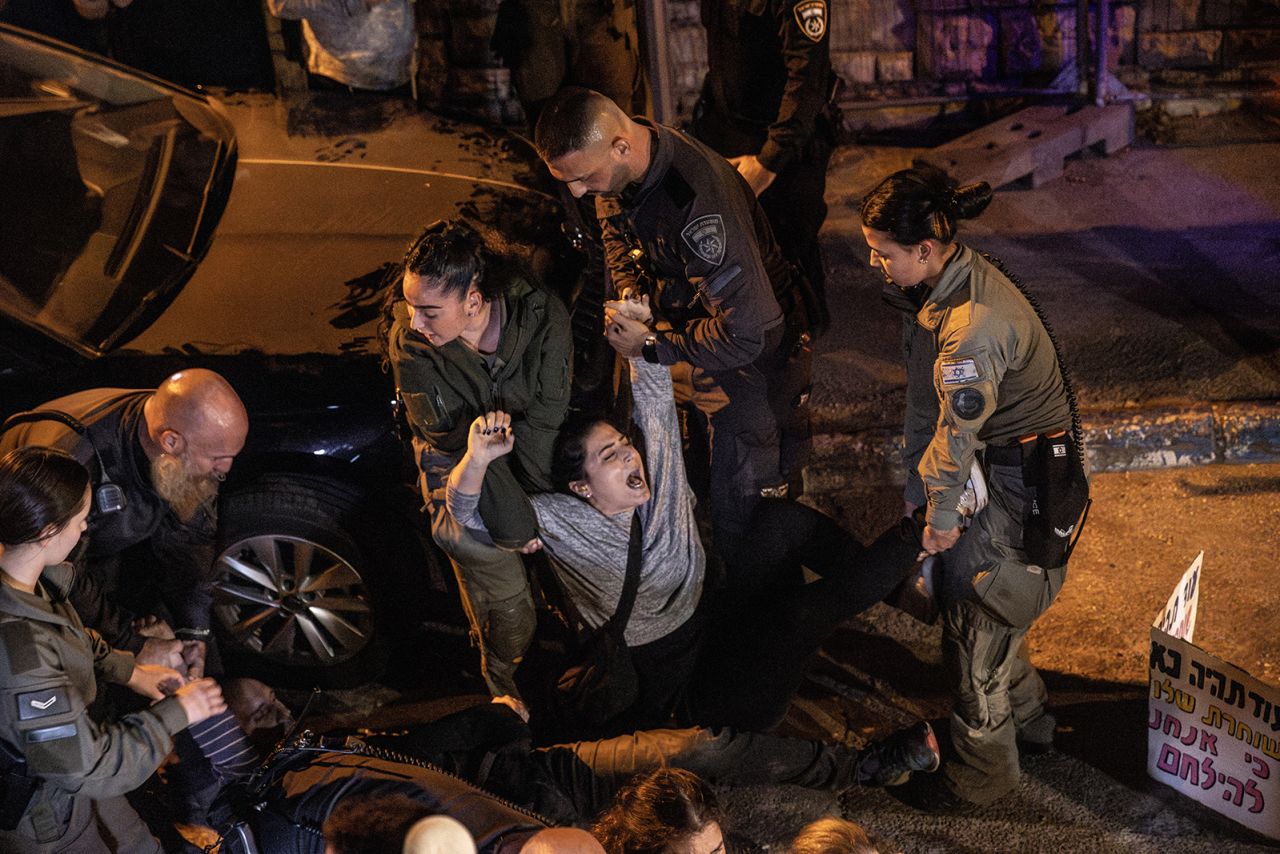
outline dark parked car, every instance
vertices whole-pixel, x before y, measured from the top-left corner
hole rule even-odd
[[[420,515],[411,464],[397,434],[391,379],[382,371],[375,332],[386,271],[424,224],[460,213],[489,224],[515,246],[552,248],[536,257],[553,278],[572,253],[558,255],[560,210],[553,196],[537,189],[537,162],[528,146],[514,137],[418,112],[400,101],[310,94],[288,101],[264,95],[235,96],[220,102],[21,30],[0,28],[0,416],[77,389],[99,386],[149,387],[179,368],[199,366],[219,371],[235,385],[252,415],[250,438],[221,494],[222,542],[215,616],[227,654],[246,656],[276,680],[349,682],[373,675],[380,652],[374,638],[421,619],[432,605],[457,613],[447,562],[433,552]]]

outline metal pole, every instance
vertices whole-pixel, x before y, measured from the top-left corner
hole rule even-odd
[[[1108,48],[1109,0],[1097,0],[1096,43],[1095,57],[1096,67],[1094,88],[1095,104],[1100,107],[1105,105],[1107,100],[1107,60]]]
[[[676,120],[676,113],[669,53],[668,17],[666,0],[640,0],[636,5],[641,33],[646,67],[653,106],[653,118],[657,123],[670,124]]]
[[[1090,78],[1088,73],[1089,63],[1088,37],[1089,33],[1088,18],[1088,0],[1077,0],[1076,7],[1076,25],[1075,29],[1076,43],[1076,58],[1077,92],[1082,96],[1088,93]]]

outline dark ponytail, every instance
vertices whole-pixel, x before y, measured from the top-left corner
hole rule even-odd
[[[31,446],[18,448],[0,458],[0,544],[10,547],[38,541],[50,527],[56,532],[65,527],[83,508],[91,477],[83,465],[62,450]]]
[[[915,160],[910,169],[898,171],[886,178],[862,200],[859,211],[863,226],[887,233],[896,242],[903,245],[917,244],[927,239],[934,239],[944,244],[950,244],[955,238],[958,220],[975,218],[983,212],[990,202],[993,194],[989,184],[982,182],[961,186],[944,171],[922,160]]]
[[[384,354],[383,363],[385,370],[395,305],[403,300],[402,287],[404,275],[408,273],[431,278],[440,284],[443,294],[459,299],[465,296],[474,281],[483,299],[488,302],[501,298],[513,281],[509,275],[487,275],[491,268],[505,263],[491,247],[492,239],[488,240],[475,228],[461,219],[438,220],[427,226],[409,246],[401,263],[390,265],[383,284],[385,290],[378,329],[378,337]]]

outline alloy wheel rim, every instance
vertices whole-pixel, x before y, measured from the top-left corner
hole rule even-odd
[[[218,559],[213,612],[217,622],[234,643],[275,663],[292,666],[329,666],[351,659],[367,645],[373,634],[373,610],[366,585],[357,570],[337,553],[309,539],[279,535],[259,535],[241,540],[228,547]]]

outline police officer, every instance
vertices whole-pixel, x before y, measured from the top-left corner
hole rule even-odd
[[[780,494],[785,488],[779,429],[797,406],[789,355],[798,344],[794,331],[808,321],[795,296],[794,269],[783,257],[751,189],[722,157],[676,130],[629,117],[601,93],[573,87],[562,91],[545,109],[535,132],[536,146],[554,178],[565,183],[575,197],[596,193],[596,211],[601,223],[611,295],[648,295],[653,314],[653,327],[634,317],[614,315],[606,325],[606,337],[620,354],[671,366],[678,402],[690,401],[708,419],[711,437],[710,505],[718,549],[734,544],[762,494]]]
[[[648,96],[641,58],[635,0],[502,0],[491,45],[511,71],[512,81],[531,129],[535,126],[542,108],[562,86],[590,84],[630,114],[646,113]]]
[[[839,119],[832,98],[837,80],[829,59],[830,8],[827,0],[701,0],[701,19],[707,34],[708,71],[694,115],[693,134],[732,162],[756,193],[786,257],[802,269],[813,292],[810,310],[815,327],[822,330],[830,323],[825,294],[825,275],[818,236],[828,211],[824,199],[827,166],[834,146]]]
[[[0,453],[28,445],[65,449],[94,472],[96,493],[107,483],[117,488],[112,506],[96,505],[91,513],[82,571],[77,573],[68,597],[83,621],[102,634],[111,646],[132,652],[146,662],[177,666],[183,655],[194,676],[202,674],[211,630],[211,571],[214,560],[217,492],[247,438],[248,418],[242,402],[224,378],[208,369],[189,369],[170,376],[155,389],[93,388],[47,402],[35,410],[9,418],[0,437]],[[158,620],[149,609],[162,603],[170,620]],[[175,629],[185,640],[174,639]]]
[[[389,292],[384,327],[389,362],[413,437],[425,506],[430,511],[433,539],[451,558],[487,685],[494,695],[519,696],[514,674],[533,636],[537,614],[519,553],[539,549],[536,521],[525,492],[549,490],[552,446],[569,403],[571,352],[569,321],[563,305],[539,285],[523,264],[490,249],[480,234],[461,220],[431,224],[408,249],[397,285]],[[458,525],[445,507],[444,479],[465,453],[470,422],[478,415],[505,405],[515,416],[512,432],[519,450],[508,465],[487,472],[480,507],[489,533],[484,539]]]
[[[161,848],[123,797],[150,777],[171,749],[174,734],[225,709],[219,688],[210,678],[186,684],[176,671],[162,666],[137,664],[131,654],[111,649],[95,631],[85,628],[65,597],[74,568],[65,561],[85,528],[90,506],[89,474],[73,457],[53,449],[26,446],[0,458],[0,773],[0,850],[30,852],[106,851],[161,852]],[[124,685],[157,703],[115,722],[97,721],[88,714],[101,681]]]
[[[1053,718],[1045,712],[1045,686],[1022,650],[1025,632],[1054,599],[1064,581],[1067,558],[1088,500],[1079,424],[1062,359],[1038,309],[1001,269],[955,239],[957,220],[977,216],[992,199],[986,183],[960,187],[942,171],[921,162],[886,179],[861,202],[862,230],[870,250],[870,263],[887,277],[886,301],[904,312],[908,370],[907,453],[910,475],[905,495],[907,513],[925,506],[924,550],[941,556],[940,602],[943,618],[943,656],[954,697],[951,736],[956,755],[931,791],[918,792],[920,806],[936,811],[961,811],[998,800],[1017,786],[1019,745],[1042,750],[1052,747]],[[986,480],[990,500],[962,530],[961,497],[976,459]]]

